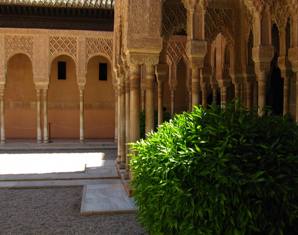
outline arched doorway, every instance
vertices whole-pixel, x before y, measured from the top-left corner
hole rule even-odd
[[[76,72],[76,68],[75,63],[71,57],[62,55],[53,60],[51,67],[50,79],[48,93],[48,111],[49,133],[49,139],[79,139],[79,91],[77,83]]]
[[[26,55],[22,54],[18,54],[10,58],[7,64],[7,78],[4,97],[5,103],[5,130],[7,139],[34,139],[36,136],[36,94],[35,87],[33,79],[32,64],[30,58]]]
[[[87,66],[87,78],[86,85],[84,93],[84,109],[85,127],[84,125],[86,139],[110,139],[114,138],[115,130],[115,96],[113,86],[112,76],[111,71],[111,65],[108,59],[104,57],[100,56],[95,56],[90,59]]]
[[[283,113],[283,80],[281,76],[281,72],[278,66],[279,48],[279,32],[277,26],[274,24],[272,28],[272,44],[274,47],[274,56],[272,61],[271,64],[269,76],[267,84],[267,94],[266,92],[267,105],[271,107],[272,109],[272,113],[276,115],[282,115]]]
[[[183,58],[181,58],[181,59],[177,65],[177,76],[176,74],[177,82],[177,87],[175,93],[175,103],[174,101],[175,107],[175,113],[181,113],[188,110],[188,100],[189,94],[188,96],[187,81],[187,67],[185,62]]]

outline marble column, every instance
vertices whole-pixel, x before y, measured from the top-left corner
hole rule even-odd
[[[155,70],[154,69],[154,65],[147,64],[149,65],[146,65],[146,99],[145,116],[146,121],[145,124],[145,132],[147,133],[154,130],[154,88],[153,90],[154,82],[154,74]]]
[[[223,86],[220,87],[221,99],[221,108],[226,108],[227,102],[227,87],[223,85]]]
[[[257,74],[258,80],[257,82],[258,86],[258,112],[259,116],[263,116],[265,114],[266,98],[266,72],[264,71],[265,72],[260,72]]]
[[[162,80],[158,80],[158,125],[161,125],[163,122],[163,117],[164,119],[163,114],[163,82]]]
[[[252,108],[252,94],[253,94],[252,90],[252,86],[251,82],[246,80],[245,83],[245,88],[246,100],[245,105],[246,103],[246,108],[249,110],[253,109]]]
[[[173,117],[175,112],[175,91],[173,87],[171,87],[170,90],[170,111],[171,117]]]
[[[289,83],[290,81],[286,71],[282,71],[282,76],[284,81],[283,94],[283,115],[285,115],[289,113],[290,111],[289,106],[290,102],[289,99],[290,95],[289,90]]]
[[[199,105],[200,95],[200,70],[198,66],[193,66],[192,71],[192,106],[194,107]]]
[[[5,135],[5,127],[4,110],[5,110],[4,107],[4,89],[1,89],[0,92],[0,124],[1,124],[0,128],[1,140],[0,140],[2,145],[3,144],[4,144],[6,140]]]
[[[114,142],[117,143],[118,143],[118,99],[117,88],[114,88],[115,96],[115,125]]]
[[[36,103],[37,107],[36,105],[36,116],[37,132],[37,143],[41,143],[42,142],[42,138],[41,123],[41,93],[41,89],[37,88],[36,91],[36,97],[37,95]]]
[[[140,138],[140,69],[139,65],[135,64],[131,64],[130,67],[130,142],[135,142],[139,140]]]
[[[128,145],[130,142],[130,88],[129,75],[126,80],[125,87],[125,120],[126,138],[126,162],[125,160],[126,166],[125,165],[126,171],[126,173],[128,173],[129,167],[129,160],[128,156],[129,150]],[[126,178],[129,178],[129,176],[130,175],[126,174]]]
[[[79,89],[80,103],[80,142],[84,142],[84,89],[82,88]]]
[[[121,140],[120,142],[121,134],[121,98],[121,94],[119,89],[120,85],[118,83],[117,85],[117,106],[118,114],[117,118],[118,126],[118,133],[117,150],[117,156],[116,163],[117,163],[119,167],[119,165],[121,161]],[[120,77],[116,78],[119,79],[120,79]]]
[[[207,101],[207,97],[208,93],[207,90],[207,86],[205,83],[201,85],[202,99],[202,105],[205,109],[206,108],[208,104]]]
[[[240,86],[241,88],[240,83],[236,82],[234,84],[235,100],[236,102],[237,100],[237,102],[241,100],[241,97]]]
[[[120,157],[119,168],[121,169],[125,169],[126,155],[126,123],[125,119],[126,115],[125,107],[126,109],[125,98],[125,81],[121,80],[123,81],[120,81],[120,85],[118,90],[120,99],[119,98],[120,103],[119,108],[119,115],[120,119],[119,126],[120,134],[118,139],[120,144]]]
[[[49,133],[48,126],[48,111],[47,98],[47,94],[48,90],[46,88],[42,90],[43,100],[43,135],[44,133],[43,139],[44,143],[48,143],[49,142],[49,138],[48,133]]]

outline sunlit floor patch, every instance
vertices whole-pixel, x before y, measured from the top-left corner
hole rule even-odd
[[[0,154],[0,175],[9,174],[34,174],[57,173],[76,172],[80,172],[85,171],[86,168],[99,167],[103,166],[107,162],[103,160],[105,154],[101,152],[96,152],[94,153],[43,153],[21,154]]]

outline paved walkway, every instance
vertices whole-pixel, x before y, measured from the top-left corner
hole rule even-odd
[[[81,217],[80,213],[87,215],[96,213],[98,209],[106,209],[107,201],[117,210],[123,201],[127,203],[124,211],[131,211],[129,201],[123,199],[126,195],[121,188],[121,182],[113,164],[116,157],[116,150],[114,144],[109,143],[99,150],[82,145],[78,148],[77,143],[62,144],[64,143],[56,143],[54,148],[42,148],[42,153],[29,147],[33,145],[37,148],[41,148],[33,143],[26,144],[22,143],[18,150],[26,149],[26,154],[11,153],[7,146],[1,149],[10,153],[0,154],[0,234],[97,234],[132,234],[146,234],[136,221],[135,215],[117,215],[109,216],[105,215],[86,217]],[[12,143],[10,149],[17,145],[16,143]],[[98,195],[104,197],[98,201]],[[85,147],[88,151],[83,151]]]

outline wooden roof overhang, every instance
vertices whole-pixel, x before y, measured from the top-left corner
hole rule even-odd
[[[25,28],[36,28],[59,29],[75,29],[90,30],[113,31],[114,13],[114,0],[39,0],[0,0],[0,27]]]

